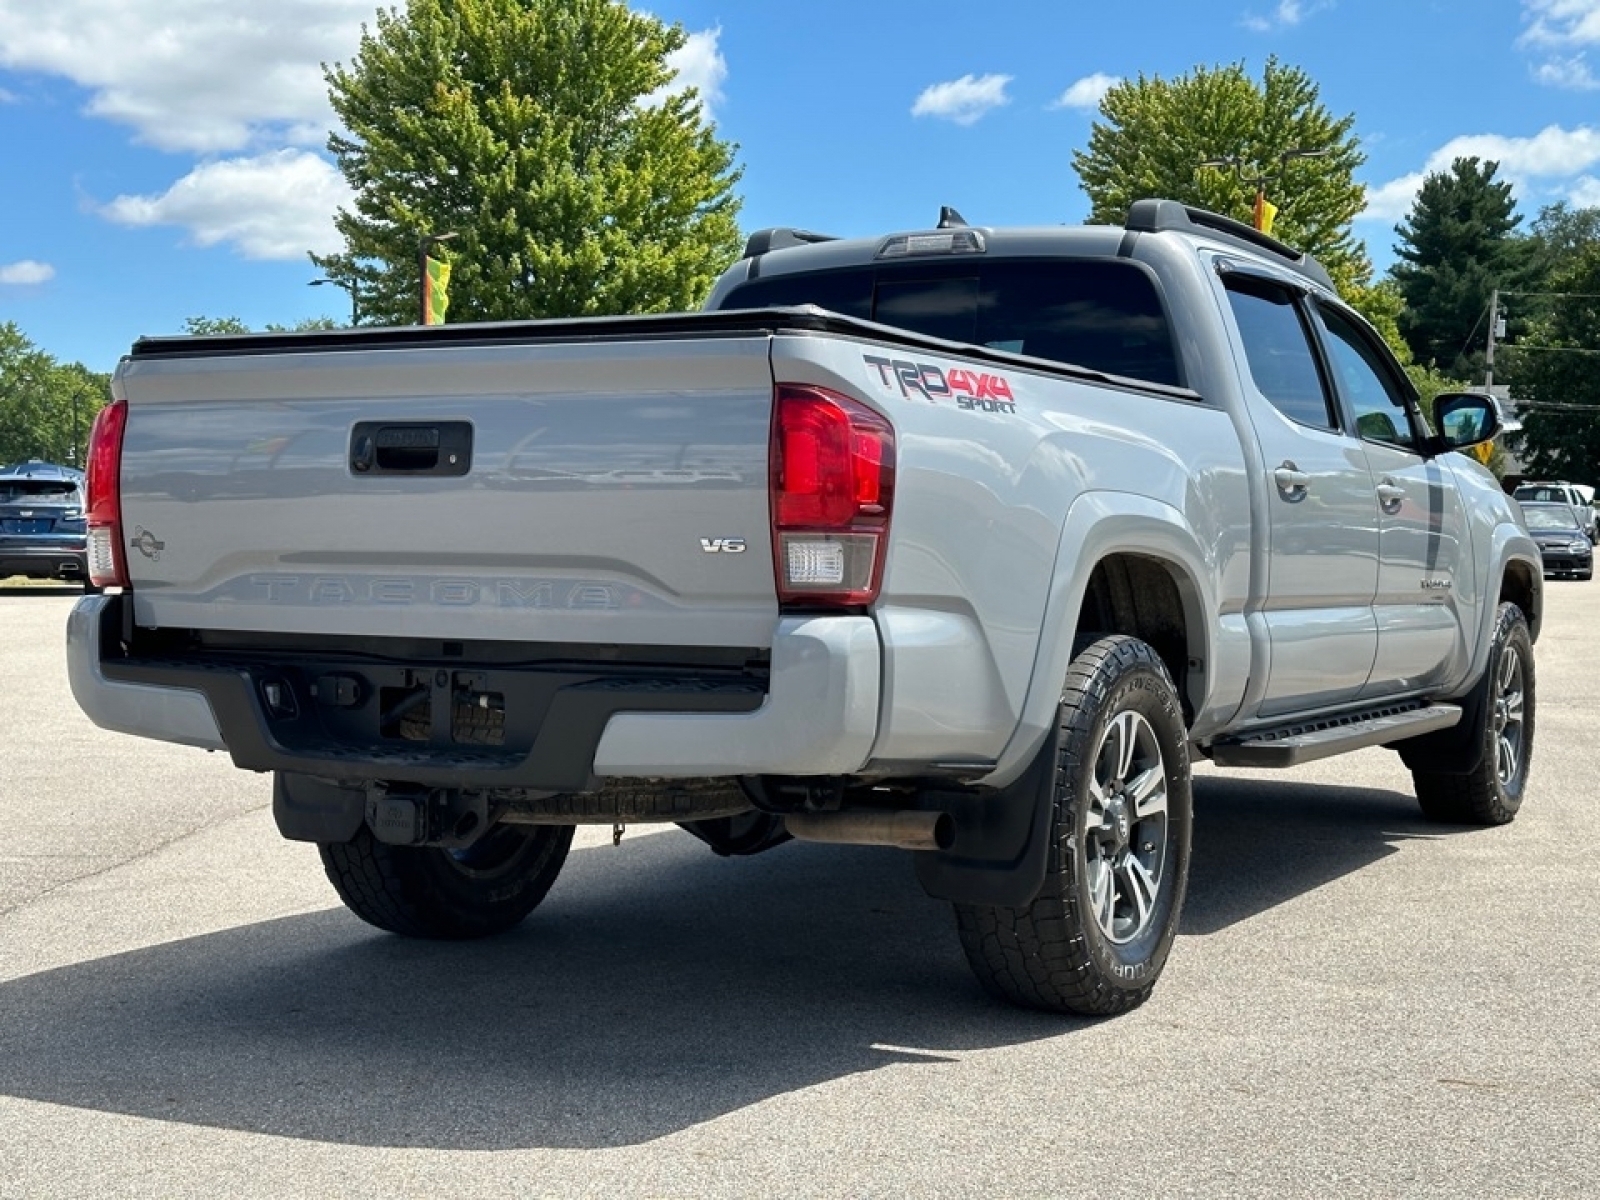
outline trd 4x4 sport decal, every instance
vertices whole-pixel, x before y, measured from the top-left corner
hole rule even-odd
[[[864,354],[864,362],[876,368],[879,382],[891,391],[897,387],[904,398],[915,396],[931,404],[952,398],[959,409],[1010,414],[1015,414],[1014,397],[1008,380],[1003,376],[960,369],[946,371],[935,365]]]

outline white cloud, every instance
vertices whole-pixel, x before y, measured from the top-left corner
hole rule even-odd
[[[726,61],[718,48],[722,29],[717,27],[688,35],[685,45],[667,57],[665,65],[676,74],[673,82],[663,89],[664,94],[672,94],[692,87],[696,89],[708,117],[712,114],[713,108],[725,99],[722,88],[728,73]]]
[[[1414,172],[1383,184],[1368,187],[1366,198],[1366,207],[1357,219],[1364,220],[1380,220],[1390,223],[1397,222],[1409,212],[1427,172]]]
[[[55,276],[55,268],[49,264],[31,260],[22,260],[11,264],[0,265],[0,285],[37,285],[48,281]]]
[[[1102,73],[1095,73],[1078,80],[1065,90],[1053,104],[1053,108],[1069,108],[1093,111],[1098,108],[1107,91],[1121,81],[1118,77]]]
[[[342,176],[326,160],[303,150],[285,149],[255,157],[230,159],[201,164],[161,195],[121,195],[100,210],[113,222],[138,227],[174,225],[186,228],[194,242],[202,247],[230,243],[249,259],[300,259],[309,251],[328,254],[343,245],[332,224],[334,211],[354,199]]]
[[[1584,55],[1580,54],[1569,58],[1551,58],[1533,68],[1533,77],[1538,83],[1567,90],[1591,90],[1600,89],[1600,83],[1590,71]]]
[[[1600,43],[1600,0],[1524,0],[1523,11],[1530,24],[1517,41],[1522,45],[1565,46]]]
[[[262,144],[314,144],[322,141],[333,122],[320,63],[349,57],[357,46],[361,21],[373,17],[373,0],[124,0],[111,5],[102,0],[0,0],[0,66],[62,75],[89,91],[88,113],[132,127],[139,140],[164,149],[216,154]]]
[[[0,104],[5,104],[20,103],[20,98],[15,94],[0,87]]]
[[[1281,0],[1271,13],[1264,16],[1247,12],[1241,19],[1246,28],[1259,33],[1297,26],[1315,12],[1332,6],[1332,0]]]
[[[1422,170],[1368,189],[1367,206],[1360,219],[1396,221],[1408,212],[1426,175],[1449,171],[1455,159],[1476,157],[1482,162],[1498,162],[1497,178],[1511,183],[1520,199],[1525,190],[1540,187],[1548,191],[1552,182],[1575,177],[1600,162],[1600,130],[1584,127],[1568,130],[1550,125],[1532,137],[1518,138],[1495,134],[1480,134],[1457,137],[1430,155]]]
[[[1600,207],[1600,180],[1593,176],[1585,175],[1574,181],[1567,190],[1566,198],[1571,207],[1578,208]]]
[[[189,156],[194,168],[161,193],[119,196],[99,209],[110,220],[133,226],[183,226],[195,245],[229,244],[250,259],[298,258],[308,250],[333,251],[342,245],[331,226],[334,211],[353,197],[332,166],[306,149],[321,146],[335,122],[321,65],[354,58],[362,26],[380,7],[375,0],[0,0],[0,68],[60,75],[86,91],[88,114],[127,126],[137,141]],[[696,86],[708,108],[721,98],[728,67],[719,50],[720,27],[693,34],[668,64],[678,72],[674,87]]]
[[[979,77],[969,74],[955,80],[929,86],[920,93],[911,110],[912,116],[931,116],[952,121],[965,127],[973,124],[993,109],[1009,103],[1005,90],[1013,77],[1009,75],[990,74]]]
[[[1517,39],[1518,47],[1544,49],[1550,56],[1533,66],[1533,78],[1541,84],[1571,90],[1596,90],[1600,85],[1589,68],[1583,52],[1564,58],[1552,51],[1600,44],[1600,0],[1523,0],[1523,14],[1529,25]]]

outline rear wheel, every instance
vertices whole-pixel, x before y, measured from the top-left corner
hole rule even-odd
[[[439,939],[469,939],[502,933],[518,925],[545,897],[563,865],[575,833],[572,825],[497,825],[471,846],[461,850],[391,845],[377,840],[365,824],[349,842],[318,845],[327,875],[346,906],[360,918],[381,929],[406,936]]]
[[[1530,634],[1522,610],[1512,603],[1502,603],[1498,613],[1483,687],[1485,692],[1478,711],[1475,745],[1481,752],[1476,767],[1469,773],[1413,771],[1413,779],[1421,810],[1430,819],[1454,824],[1503,825],[1513,820],[1520,807],[1527,780],[1533,744],[1535,705],[1534,672]]]
[[[1059,749],[1055,771],[1050,858],[1044,883],[1031,903],[1021,908],[956,904],[957,925],[970,966],[984,987],[996,996],[1027,1007],[1089,1015],[1114,1015],[1134,1008],[1150,996],[1176,936],[1186,885],[1193,820],[1186,731],[1176,693],[1162,661],[1147,644],[1127,636],[1110,636],[1080,647],[1071,667],[1059,711]]]

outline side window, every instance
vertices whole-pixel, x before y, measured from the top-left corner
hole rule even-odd
[[[1311,344],[1305,319],[1289,289],[1247,276],[1230,274],[1225,281],[1227,296],[1243,343],[1252,379],[1260,392],[1279,412],[1298,423],[1328,430],[1338,427]]]
[[[1410,449],[1415,448],[1415,438],[1405,403],[1406,393],[1377,350],[1342,313],[1320,306],[1319,311],[1329,335],[1327,349],[1338,389],[1355,416],[1357,433],[1364,439]]]

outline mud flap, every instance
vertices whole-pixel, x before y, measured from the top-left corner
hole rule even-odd
[[[1484,674],[1468,693],[1457,701],[1462,709],[1462,717],[1454,726],[1395,743],[1391,747],[1397,751],[1408,770],[1445,774],[1469,774],[1476,770],[1484,754],[1483,721],[1490,684],[1490,671],[1487,667]]]
[[[1059,753],[1059,730],[1051,733],[1024,774],[1006,788],[978,793],[924,791],[919,808],[947,811],[955,821],[955,834],[949,850],[915,853],[917,878],[929,896],[965,904],[1011,907],[1025,906],[1037,895],[1044,881],[1050,854],[1048,843],[1055,795],[1055,767]]]

